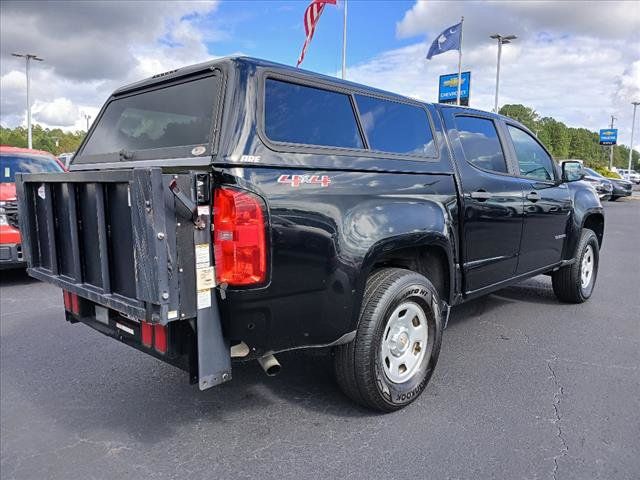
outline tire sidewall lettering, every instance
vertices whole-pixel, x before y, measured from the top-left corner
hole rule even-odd
[[[594,289],[598,271],[599,263],[599,251],[597,241],[593,241],[595,237],[593,237],[588,241],[587,241],[582,250],[579,260],[578,268],[580,269],[584,257],[588,246],[591,246],[595,264],[593,268],[593,272],[589,284],[584,289],[580,283],[578,286],[581,295],[586,299],[590,297]],[[580,281],[580,273],[578,273],[578,281]]]
[[[382,366],[382,361],[378,353],[376,354],[375,371],[376,385],[379,391],[388,402],[397,405],[409,403],[423,392],[435,367],[434,352],[436,360],[439,350],[439,341],[436,345],[437,336],[436,332],[440,327],[439,309],[432,309],[432,303],[437,297],[427,285],[414,284],[404,287],[402,292],[396,296],[386,307],[384,315],[385,321],[394,309],[401,303],[409,299],[420,306],[424,310],[427,320],[429,330],[428,345],[428,350],[418,371],[409,381],[399,384],[391,382],[387,377]],[[380,345],[381,339],[387,323],[383,321],[379,332],[377,345]]]

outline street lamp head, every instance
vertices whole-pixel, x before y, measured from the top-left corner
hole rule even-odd
[[[515,35],[506,35],[496,34],[498,33],[489,36],[491,37],[489,38],[498,40],[498,42],[502,44],[506,44],[511,43],[511,39],[512,41],[518,37]]]
[[[15,57],[24,58],[25,58],[38,61],[43,61],[43,59],[34,54],[28,54],[12,53],[11,55]]]

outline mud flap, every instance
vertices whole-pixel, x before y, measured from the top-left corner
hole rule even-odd
[[[208,288],[213,285],[207,285],[203,288],[202,282],[213,281],[214,276],[209,279],[197,278],[197,320],[196,324],[197,336],[198,364],[198,381],[200,390],[205,390],[209,388],[231,380],[231,364],[230,345],[223,335],[220,314],[217,301],[215,288]],[[203,228],[194,228],[194,241],[196,268],[197,275],[212,276],[211,265],[212,254],[211,245],[211,228],[209,206],[198,206],[200,217],[204,222]],[[200,212],[206,208],[206,214]]]

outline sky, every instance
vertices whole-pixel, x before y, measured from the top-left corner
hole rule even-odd
[[[488,36],[495,33],[518,35],[518,39],[503,48],[500,87],[500,104],[520,103],[535,109],[542,116],[551,116],[573,127],[608,128],[612,113],[616,118],[620,143],[629,144],[633,101],[640,101],[640,1],[610,1],[418,1],[348,0],[347,79],[430,102],[437,101],[438,76],[457,71],[458,52],[451,51],[426,60],[428,46],[444,29],[457,23],[464,15],[463,69],[472,71],[470,106],[485,110],[493,109],[497,46]],[[24,60],[10,56],[13,52],[37,54],[45,60],[32,67],[32,105],[34,121],[45,126],[71,130],[87,128],[83,115],[94,117],[114,88],[171,69],[227,55],[247,55],[294,65],[304,41],[303,14],[309,0],[273,1],[131,2],[17,2],[5,0],[0,5],[0,123],[4,126],[26,125]],[[343,5],[340,0],[337,6],[326,6],[302,67],[317,72],[339,76],[341,61]],[[640,112],[633,146],[640,149]]]

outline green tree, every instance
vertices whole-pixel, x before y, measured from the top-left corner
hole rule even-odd
[[[534,109],[518,104],[503,105],[499,113],[512,118],[527,126],[547,148],[556,159],[573,158],[583,160],[588,166],[606,171],[609,160],[609,147],[603,147],[599,145],[599,136],[597,132],[593,132],[585,128],[575,128],[569,127],[551,117],[541,117]],[[625,168],[628,164],[629,147],[622,145],[614,146],[613,166]],[[640,170],[640,152],[634,150],[632,168]]]
[[[82,131],[66,132],[60,129],[52,129],[44,128],[38,124],[34,124],[32,130],[33,148],[50,152],[55,155],[65,152],[76,152],[86,133]],[[17,127],[13,129],[0,126],[0,144],[19,147],[26,148],[28,144],[27,137],[27,130],[23,127]]]
[[[554,156],[559,159],[567,159],[569,155],[570,145],[570,135],[567,127],[562,122],[558,122],[554,120],[552,124],[550,133]]]
[[[537,113],[531,108],[518,104],[508,104],[500,107],[499,113],[514,119],[523,124],[532,131],[535,131],[535,127],[539,117]]]

